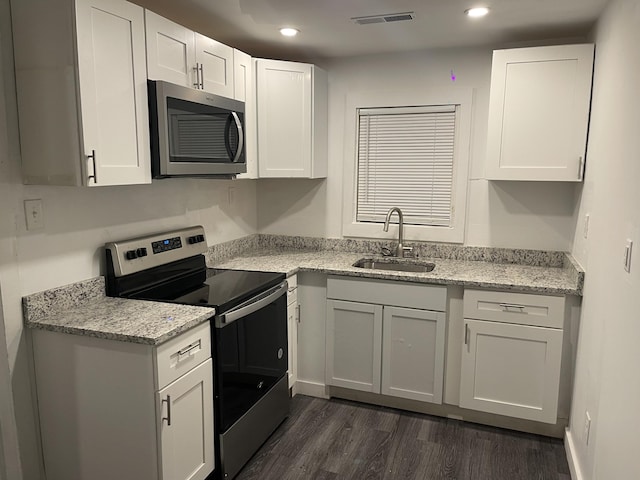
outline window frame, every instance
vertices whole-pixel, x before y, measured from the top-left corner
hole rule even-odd
[[[452,223],[450,227],[409,225],[404,225],[404,239],[409,240],[460,243],[464,243],[467,194],[468,187],[473,89],[463,87],[450,87],[432,90],[422,93],[390,91],[377,91],[348,95],[346,100],[345,117],[343,190],[343,225],[342,232],[344,237],[383,238],[397,238],[397,227],[391,227],[389,233],[383,232],[381,223],[357,221],[357,174],[358,108],[413,107],[417,106],[456,105],[456,125],[453,187],[452,191],[453,199]],[[392,222],[397,224],[397,216],[393,215]]]

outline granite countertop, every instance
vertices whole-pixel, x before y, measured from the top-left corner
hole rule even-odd
[[[375,255],[324,250],[318,251],[302,251],[295,249],[282,250],[274,249],[255,249],[240,254],[233,258],[213,263],[210,267],[244,270],[264,271],[285,273],[289,276],[301,271],[313,271],[321,273],[378,279],[395,280],[424,283],[458,285],[473,287],[554,294],[582,295],[582,275],[577,266],[567,259],[566,265],[559,267],[537,266],[479,261],[432,258],[423,257],[416,259],[420,262],[433,262],[436,266],[432,272],[423,273],[403,272],[357,268],[351,265],[360,258],[375,258]]]
[[[26,326],[32,328],[149,345],[158,345],[189,329],[209,320],[215,312],[214,308],[108,297],[104,293],[104,276],[35,294],[23,298],[23,308]]]

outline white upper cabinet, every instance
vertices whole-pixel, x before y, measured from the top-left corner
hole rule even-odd
[[[594,44],[585,44],[500,50],[494,51],[493,58],[488,126],[486,177],[493,180],[561,181],[582,181],[587,139],[594,53]]]
[[[146,9],[145,14],[146,23],[147,63],[148,77],[153,80],[162,80],[181,85],[191,87],[230,98],[234,98],[234,52],[232,48],[171,21]]]
[[[253,61],[250,55],[236,49],[234,52],[234,96],[236,100],[245,102],[245,139],[246,145],[245,152],[247,169],[246,173],[237,175],[237,179],[258,179],[257,137],[255,83]]]
[[[194,32],[151,11],[145,9],[145,21],[147,49],[147,73],[149,79],[166,81],[180,85],[198,87],[197,78]]]
[[[200,73],[201,89],[207,92],[231,98],[234,98],[234,82],[233,75],[234,71],[233,50],[234,49],[217,41],[195,32],[196,60]]]
[[[259,178],[325,178],[327,173],[327,73],[313,65],[309,64],[272,60],[258,59],[256,63],[257,77],[256,91],[257,99],[258,154]]]
[[[23,181],[28,184],[79,185],[92,186],[151,183],[145,62],[144,16],[142,8],[122,0],[53,0],[46,2],[31,0],[13,0],[12,7],[16,76],[23,172]]]

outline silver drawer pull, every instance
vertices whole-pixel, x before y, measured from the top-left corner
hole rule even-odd
[[[162,400],[163,404],[165,401],[167,405],[167,416],[162,418],[162,421],[166,420],[168,426],[171,426],[171,396],[167,394],[167,398]]]
[[[177,354],[179,358],[192,352],[193,350],[198,349],[201,347],[201,340],[198,340],[198,341],[191,344],[178,351]]]
[[[523,311],[526,307],[523,305],[500,303],[499,306],[505,311],[510,311],[510,309],[517,309],[520,311],[517,313],[527,313]]]

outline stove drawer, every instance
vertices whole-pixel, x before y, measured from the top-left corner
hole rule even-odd
[[[154,350],[156,378],[156,388],[160,389],[167,385],[192,369],[204,361],[211,357],[211,346],[210,325],[208,321],[198,326],[181,334],[173,339],[160,345]]]

